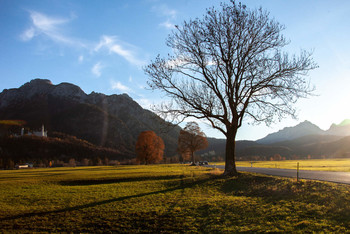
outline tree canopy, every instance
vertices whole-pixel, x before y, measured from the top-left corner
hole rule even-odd
[[[163,140],[152,131],[143,131],[145,132],[141,132],[138,138],[135,148],[137,156],[137,160],[141,162],[142,163],[149,164],[158,162],[162,160],[163,156],[164,148],[165,148]]]
[[[184,156],[190,155],[193,165],[195,162],[195,157],[194,153],[199,150],[204,149],[208,146],[208,142],[205,133],[200,129],[199,125],[195,122],[189,122],[182,131],[181,129],[180,132],[178,140],[178,152],[182,155],[186,155]]]
[[[144,69],[149,78],[149,86],[153,89],[162,91],[172,100],[168,103],[164,103],[158,111],[162,114],[181,118],[194,117],[198,119],[205,119],[212,127],[226,135],[225,174],[230,175],[237,174],[235,163],[235,142],[237,131],[242,125],[244,119],[250,119],[256,122],[264,122],[268,124],[288,116],[296,117],[295,103],[300,98],[307,97],[314,89],[305,78],[309,71],[317,67],[313,61],[311,52],[301,51],[300,55],[290,55],[281,49],[290,43],[281,35],[285,27],[269,16],[269,13],[260,8],[251,10],[244,5],[233,2],[228,3],[221,3],[221,9],[209,8],[202,18],[192,19],[176,27],[167,40],[167,45],[172,49],[173,54],[163,58],[159,56]]]

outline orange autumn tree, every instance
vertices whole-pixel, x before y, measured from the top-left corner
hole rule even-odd
[[[138,161],[145,164],[149,164],[158,162],[162,160],[163,156],[164,148],[165,148],[163,140],[152,131],[143,131],[145,132],[141,132],[139,136],[135,147],[137,158]]]
[[[192,164],[195,164],[195,160],[194,153],[195,152],[199,150],[207,148],[208,144],[208,142],[205,133],[201,131],[200,127],[199,126],[196,122],[191,122],[187,123],[184,129],[180,131],[180,134],[178,140],[178,151],[182,156],[183,158],[189,155],[191,156],[192,160]]]

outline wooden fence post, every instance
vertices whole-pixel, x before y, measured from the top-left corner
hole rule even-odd
[[[299,180],[299,162],[297,162],[297,183]]]

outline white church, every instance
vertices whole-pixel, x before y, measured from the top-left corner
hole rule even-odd
[[[21,136],[28,135],[32,135],[42,137],[47,137],[47,130],[46,132],[43,124],[41,130],[42,131],[28,131],[27,135],[26,133],[25,135],[24,130],[26,129],[22,128],[21,131]]]

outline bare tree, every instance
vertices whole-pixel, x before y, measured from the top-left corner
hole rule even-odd
[[[197,150],[205,149],[208,145],[208,141],[207,141],[205,133],[200,129],[199,125],[195,122],[189,122],[185,127],[182,131],[181,129],[178,140],[178,152],[183,155],[189,154],[190,155],[192,160],[192,164],[195,164],[195,157],[194,152],[199,151]]]
[[[223,133],[226,137],[225,170],[224,174],[229,175],[237,174],[235,163],[235,140],[237,131],[242,125],[243,119],[251,119],[257,122],[264,122],[268,124],[286,116],[295,117],[295,109],[293,105],[298,99],[310,95],[313,90],[305,78],[309,71],[317,67],[313,61],[311,52],[301,51],[299,56],[291,56],[280,50],[289,43],[281,33],[285,27],[269,17],[269,13],[261,9],[251,10],[244,5],[231,1],[229,4],[222,3],[220,11],[213,8],[208,9],[203,18],[186,21],[172,32],[167,39],[167,45],[174,51],[174,55],[170,55],[166,58],[157,57],[152,63],[145,68],[145,72],[149,77],[149,84],[151,88],[161,90],[172,100],[168,103],[160,106],[159,113],[181,118],[192,117],[199,119],[206,119],[212,127]]]

